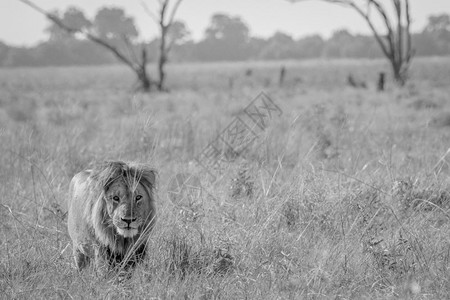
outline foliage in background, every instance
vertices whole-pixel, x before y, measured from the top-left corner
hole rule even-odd
[[[222,14],[215,14],[212,18],[203,38],[198,41],[192,41],[187,25],[180,21],[175,21],[167,35],[169,40],[176,40],[171,43],[171,54],[170,61],[229,61],[295,59],[328,58],[377,58],[384,56],[373,37],[352,33],[345,29],[337,30],[330,38],[325,39],[319,35],[313,35],[296,39],[286,33],[278,32],[266,39],[252,36],[250,27],[241,18]],[[90,44],[76,36],[72,36],[62,33],[60,29],[51,26],[46,30],[49,34],[48,40],[32,47],[12,47],[0,42],[0,65],[5,67],[20,66],[79,65],[112,64],[117,63],[116,57],[95,45]],[[450,55],[450,26],[449,15],[443,14],[429,17],[428,23],[423,30],[412,35],[413,46],[416,56],[437,56]],[[134,38],[129,42],[135,50],[144,47],[148,50],[147,60],[154,62],[159,60],[160,37],[144,43],[136,34],[132,17],[127,17],[122,29],[116,30],[126,30]],[[78,26],[92,26],[80,11],[70,7],[62,16]],[[102,27],[101,33],[110,37],[118,35],[113,33],[115,28],[108,28],[107,21]],[[103,10],[107,8],[100,8],[99,13]],[[108,8],[113,11],[118,8]]]
[[[148,47],[144,44],[135,42],[138,35],[133,18],[126,16],[124,9],[113,7],[105,7],[100,9],[92,22],[87,19],[82,11],[74,7],[69,7],[62,16],[57,12],[50,13],[28,0],[18,0],[44,16],[52,23],[47,29],[50,36],[49,40],[59,41],[69,39],[87,40],[102,48],[110,54],[114,55],[116,59],[127,66],[134,72],[141,90],[149,92],[154,84],[160,92],[164,90],[165,68],[172,45],[182,39],[184,33],[182,23],[174,21],[176,12],[183,0],[177,0],[172,6],[170,0],[159,1],[159,14],[155,15],[143,4],[149,14],[159,26],[160,32],[158,59],[158,81],[151,80],[147,70],[148,56]],[[174,23],[178,26],[172,27]]]

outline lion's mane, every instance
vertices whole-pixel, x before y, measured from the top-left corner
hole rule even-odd
[[[142,244],[146,242],[146,239],[154,224],[156,215],[154,196],[154,190],[156,171],[147,165],[115,161],[100,163],[92,169],[81,172],[74,176],[71,182],[70,189],[69,210],[69,232],[72,238],[74,245],[74,255],[81,255],[92,256],[88,252],[92,252],[92,246],[105,246],[109,252],[122,256],[127,252],[134,251]],[[115,229],[111,219],[107,212],[105,193],[111,185],[118,180],[122,180],[130,189],[140,183],[145,189],[148,195],[148,202],[140,209],[136,211],[143,219],[138,236],[131,238],[124,237],[118,234]]]

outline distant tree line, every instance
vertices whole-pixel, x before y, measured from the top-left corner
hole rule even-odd
[[[372,35],[354,35],[344,29],[337,31],[327,40],[316,34],[298,39],[279,31],[269,38],[259,38],[251,35],[249,26],[240,18],[222,14],[215,14],[211,19],[202,39],[198,41],[193,41],[186,23],[175,21],[168,34],[172,49],[170,61],[229,61],[252,60],[304,59],[319,58],[376,58],[384,56]],[[25,66],[88,65],[111,64],[118,62],[113,54],[93,43],[76,35],[69,34],[54,24],[50,24],[46,30],[49,39],[33,47],[12,47],[0,41],[0,66],[6,67]],[[63,13],[54,12],[60,19],[76,28],[87,27],[92,28],[100,36],[126,51],[132,52],[145,46],[148,50],[148,61],[157,61],[160,42],[157,38],[147,43],[141,42],[133,18],[126,15],[123,9],[115,7],[100,8],[94,19],[90,22],[79,9],[70,7]],[[414,33],[412,39],[416,56],[437,56],[450,55],[450,16],[446,14],[429,16],[427,26],[420,32]]]

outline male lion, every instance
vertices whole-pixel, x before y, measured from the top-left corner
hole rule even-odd
[[[107,269],[115,267],[127,267],[132,266],[145,255],[146,242],[155,220],[156,213],[153,193],[155,184],[156,171],[146,166],[116,161],[102,163],[92,170],[85,170],[75,175],[71,181],[70,185],[68,205],[68,230],[73,243],[73,253],[76,265],[79,270],[83,269],[89,262],[94,257],[96,269],[102,273]]]

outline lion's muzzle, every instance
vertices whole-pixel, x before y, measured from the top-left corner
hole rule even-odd
[[[138,223],[138,218],[131,216],[119,217],[119,215],[116,219],[115,217],[113,223],[114,224],[117,230],[118,234],[119,234],[125,237],[132,237],[138,234],[138,230],[140,223],[139,221]]]
[[[130,227],[131,223],[135,222],[137,218],[121,218],[121,221],[129,225],[127,226]]]

